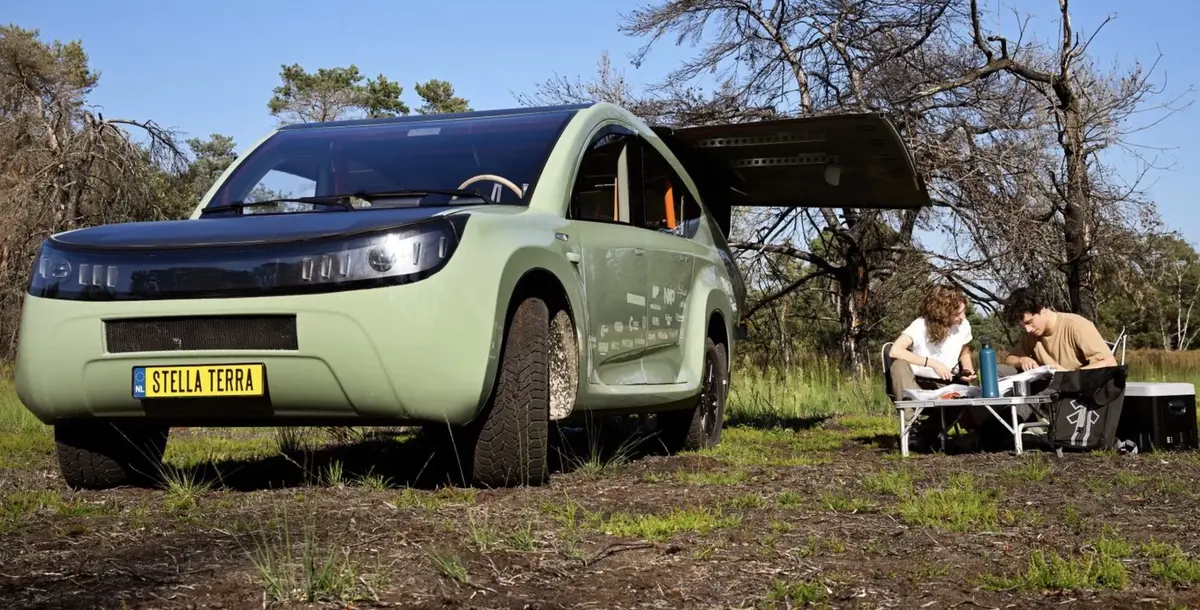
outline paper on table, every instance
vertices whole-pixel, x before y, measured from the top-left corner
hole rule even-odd
[[[903,393],[906,399],[917,400],[933,400],[938,399],[945,395],[957,392],[962,398],[977,398],[983,395],[980,387],[961,384],[951,384],[938,389],[931,390],[917,389],[905,389]]]
[[[903,393],[906,399],[917,400],[933,400],[938,399],[947,394],[956,392],[964,398],[982,398],[982,387],[959,384],[951,384],[938,389],[931,390],[917,389],[906,389]],[[997,380],[1001,397],[1012,390],[1014,380],[1032,380],[1052,376],[1055,370],[1049,366],[1042,366]]]
[[[1014,381],[1023,380],[1031,380],[1050,377],[1054,374],[1054,368],[1046,365],[1039,367],[1013,375],[998,380],[998,387],[1001,397],[1013,389]]]

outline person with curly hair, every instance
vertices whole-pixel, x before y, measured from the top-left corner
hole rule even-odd
[[[971,327],[965,316],[966,300],[963,293],[956,287],[939,283],[922,300],[918,317],[894,340],[888,356],[894,361],[889,372],[895,400],[903,400],[904,389],[932,389],[943,386],[956,379],[954,368],[960,368],[958,381],[969,382],[974,376],[969,345],[973,338]]]
[[[958,287],[939,283],[923,298],[918,317],[910,323],[894,341],[889,352],[891,363],[889,374],[894,400],[904,400],[905,389],[935,389],[951,383],[968,383],[975,377],[969,345],[973,338],[971,326],[965,315],[966,299]],[[926,415],[915,427],[915,444],[929,444],[940,431],[940,416],[936,418]],[[958,417],[960,408],[946,411],[947,422]]]

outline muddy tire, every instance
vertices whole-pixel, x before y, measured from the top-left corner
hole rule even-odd
[[[550,315],[548,305],[539,298],[526,298],[517,306],[506,333],[494,391],[476,432],[472,460],[472,484],[486,487],[501,487],[543,484],[548,478],[550,379],[549,355],[550,341]]]
[[[155,481],[159,475],[169,432],[169,427],[143,424],[115,423],[101,420],[87,423],[67,423],[55,425],[54,430],[58,463],[66,484],[70,489],[103,489]]]
[[[720,441],[723,425],[724,408],[727,396],[728,364],[726,351],[723,344],[717,344],[710,338],[706,338],[701,393],[694,408],[662,412],[658,416],[660,438],[670,453],[697,450],[716,446]]]

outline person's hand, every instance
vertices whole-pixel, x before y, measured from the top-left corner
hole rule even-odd
[[[940,379],[947,380],[951,379],[953,375],[949,368],[948,368],[942,363],[932,359],[929,363],[929,367],[933,369]]]
[[[975,377],[975,372],[968,368],[962,368],[959,376],[962,380],[967,382],[972,381]]]
[[[1021,357],[1019,360],[1019,364],[1022,371],[1028,371],[1039,367],[1040,365],[1033,359],[1029,357]]]

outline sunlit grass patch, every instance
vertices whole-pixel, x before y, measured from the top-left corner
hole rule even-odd
[[[0,470],[27,468],[44,461],[53,456],[54,448],[54,442],[49,430],[45,431],[27,432],[0,431]]]
[[[1149,570],[1152,577],[1165,583],[1176,585],[1191,585],[1200,584],[1200,560],[1189,557],[1178,545],[1153,540],[1141,545],[1140,550],[1142,555],[1150,560]]]
[[[775,501],[777,506],[784,507],[796,506],[802,503],[804,497],[796,492],[788,491],[781,491],[776,497]]]
[[[772,581],[765,600],[777,604],[782,603],[789,607],[802,607],[810,604],[827,601],[829,595],[829,590],[824,584],[811,580],[792,582],[777,578]]]
[[[1003,576],[986,575],[978,579],[984,588],[994,590],[1029,590],[1033,591],[1056,590],[1098,590],[1102,589],[1121,590],[1129,587],[1130,578],[1125,567],[1117,558],[1097,552],[1074,554],[1064,557],[1055,552],[1036,550],[1031,552],[1025,569],[1015,574]]]
[[[449,506],[462,506],[474,504],[477,498],[478,490],[471,488],[444,487],[434,491],[430,491],[411,488],[403,489],[391,505],[400,508],[417,508],[431,510]]]
[[[762,369],[747,361],[735,362],[736,382],[732,385],[726,408],[730,421],[737,423],[793,420],[825,415],[840,414],[887,415],[889,411],[889,404],[881,383],[873,375],[860,378],[844,375],[835,359],[822,356],[811,356],[787,370],[772,368]]]
[[[913,493],[914,485],[914,476],[907,469],[899,469],[895,470],[884,470],[864,475],[858,482],[861,487],[868,491],[882,495],[889,495],[899,497],[908,497]]]
[[[1092,542],[1091,544],[1099,554],[1119,559],[1131,557],[1135,553],[1135,548],[1133,544],[1111,531],[1105,531],[1100,538]]]
[[[7,377],[8,369],[0,363],[0,469],[10,469],[25,468],[44,460],[54,451],[53,429],[39,421],[18,399],[11,380]]]
[[[654,541],[661,541],[683,532],[706,534],[714,530],[735,526],[740,523],[741,518],[735,515],[726,515],[721,510],[705,507],[675,508],[666,513],[646,514],[634,514],[623,512],[616,512],[606,517],[599,513],[589,513],[587,520],[588,525],[609,535],[638,538]]]
[[[830,463],[833,457],[818,452],[840,448],[843,441],[835,436],[814,437],[805,432],[796,432],[785,428],[762,429],[743,427],[735,427],[724,430],[722,442],[715,447],[701,450],[695,454],[714,458],[732,466],[741,467],[789,467],[812,466]]]
[[[365,571],[361,557],[347,547],[322,540],[311,520],[303,526],[297,541],[285,515],[274,532],[261,531],[252,535],[253,547],[248,553],[259,578],[266,598],[278,602],[301,601],[309,603],[327,601],[344,603],[378,599],[370,582],[377,578]]]
[[[700,486],[719,485],[732,485],[746,481],[747,477],[746,473],[740,470],[728,471],[696,471],[676,470],[672,475],[673,479],[683,484]]]
[[[999,521],[996,499],[998,492],[991,490],[979,490],[973,477],[965,472],[951,477],[944,486],[924,489],[902,500],[896,509],[902,521],[908,524],[960,532],[988,530],[995,528]]]
[[[0,362],[0,433],[11,433],[21,435],[34,435],[51,437],[52,428],[42,423],[20,402],[10,377],[11,371],[6,365]]]
[[[202,480],[194,470],[177,468],[166,465],[160,469],[160,478],[164,484],[166,506],[169,511],[181,511],[195,508],[199,505],[200,497],[212,490],[212,482]]]
[[[1041,453],[1031,453],[1021,457],[1020,464],[1008,470],[1008,475],[1015,479],[1022,481],[1035,483],[1043,481],[1053,473],[1053,466],[1047,458]]]
[[[235,429],[193,429],[185,431],[172,431],[163,459],[169,465],[181,468],[193,467],[203,464],[260,459],[280,454],[275,438],[271,433],[253,429]]]
[[[120,512],[120,506],[114,502],[106,500],[89,501],[80,496],[53,490],[39,490],[35,491],[18,491],[0,495],[0,533],[20,530],[26,527],[33,518],[40,515],[51,515],[59,517],[91,517],[105,515],[114,515]]]

